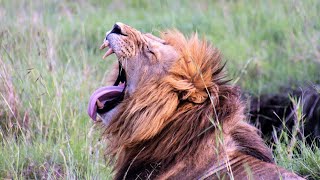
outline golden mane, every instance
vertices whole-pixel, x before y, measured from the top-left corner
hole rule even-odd
[[[167,178],[181,170],[188,175],[188,168],[202,170],[206,167],[231,153],[231,157],[237,154],[247,155],[264,162],[273,163],[271,151],[265,146],[262,140],[258,135],[255,128],[245,122],[244,107],[240,100],[239,90],[225,80],[224,66],[221,62],[221,56],[218,50],[204,40],[199,40],[197,33],[186,39],[178,30],[170,30],[160,34],[165,43],[174,47],[179,54],[179,59],[174,62],[163,78],[149,77],[149,80],[136,90],[131,96],[124,99],[118,106],[120,111],[107,127],[103,135],[109,142],[106,154],[110,156],[115,164],[116,179],[142,177],[157,178]],[[192,157],[200,157],[192,167],[184,166],[186,161],[193,161]],[[198,174],[193,173],[190,177],[197,178]],[[208,141],[212,146],[208,150]],[[224,140],[219,139],[221,133]],[[207,158],[212,158],[210,163]]]

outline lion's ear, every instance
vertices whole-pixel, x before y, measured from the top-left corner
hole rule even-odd
[[[208,91],[207,86],[204,82],[199,82],[201,83],[194,82],[186,77],[180,76],[182,75],[177,76],[171,75],[173,76],[167,76],[165,79],[165,81],[169,83],[175,90],[177,92],[179,92],[181,100],[187,100],[194,103],[199,104],[204,102],[209,96],[207,92]],[[196,76],[194,76],[194,79],[196,79]],[[211,83],[207,85],[210,85],[211,87]]]

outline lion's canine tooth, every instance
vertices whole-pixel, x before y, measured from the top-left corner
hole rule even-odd
[[[100,46],[100,50],[101,50],[109,46],[109,42],[107,40]]]
[[[108,48],[108,51],[104,54],[103,59],[104,59],[108,56],[113,53],[113,51],[111,47],[109,50]]]
[[[100,109],[103,109],[104,106],[102,102],[98,100],[97,99],[96,105],[97,103],[97,107]]]

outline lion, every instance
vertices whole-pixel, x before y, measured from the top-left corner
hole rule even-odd
[[[103,58],[115,53],[118,59],[117,77],[113,86],[107,86],[96,90],[90,98],[88,112],[90,117],[96,121],[98,115],[103,122],[105,128],[102,136],[108,141],[108,147],[106,153],[114,164],[115,179],[244,179],[303,179],[295,174],[277,166],[273,159],[271,151],[264,143],[257,133],[257,129],[248,123],[244,114],[245,105],[240,99],[239,88],[231,85],[227,79],[219,50],[203,39],[199,39],[196,33],[189,38],[187,38],[177,30],[169,30],[162,32],[160,38],[148,33],[145,34],[125,24],[118,22],[113,26],[112,30],[108,32],[100,49],[108,48]]]

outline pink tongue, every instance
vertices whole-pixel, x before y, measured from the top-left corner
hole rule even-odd
[[[124,85],[120,85],[118,86],[108,86],[102,87],[98,89],[91,95],[88,106],[88,114],[94,121],[96,120],[97,112],[97,107],[96,103],[99,98],[99,101],[104,102],[118,96],[120,96],[124,88]]]

